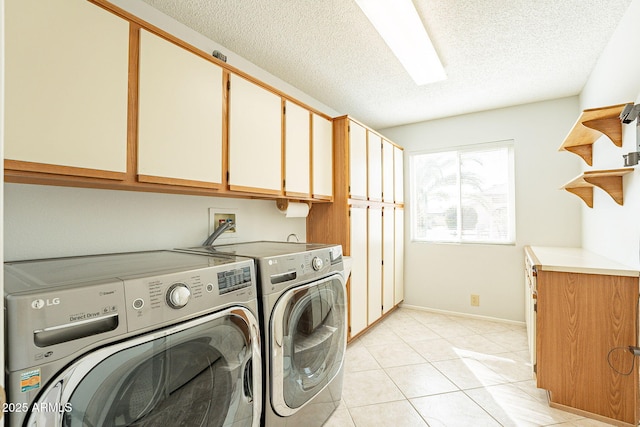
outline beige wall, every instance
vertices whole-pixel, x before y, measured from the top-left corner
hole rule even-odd
[[[405,242],[405,305],[520,321],[524,320],[523,245],[576,246],[581,245],[579,198],[558,189],[579,173],[578,158],[567,153],[559,153],[557,149],[575,121],[578,113],[578,97],[571,97],[552,101],[531,104],[385,129],[381,132],[405,148],[405,200],[409,192],[408,158],[411,152],[510,139],[515,140],[516,245],[493,245],[443,244],[411,242],[409,225],[411,221],[410,199],[406,210]],[[480,307],[470,307],[470,294],[480,294]]]
[[[581,109],[632,102],[640,103],[640,28],[640,0],[634,0],[630,6],[595,67],[580,97]],[[582,206],[583,227],[582,231],[584,248],[611,258],[617,261],[637,268],[640,264],[640,167],[636,166],[634,172],[624,177],[624,206],[619,206],[605,193],[598,190],[594,191],[594,209]],[[619,148],[613,145],[607,137],[603,137],[594,144],[593,169],[616,169],[624,166],[622,155],[636,150],[636,122],[623,126],[623,147]],[[586,170],[590,168],[582,162],[581,166]]]

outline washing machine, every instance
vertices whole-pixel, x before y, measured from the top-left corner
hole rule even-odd
[[[250,257],[255,260],[258,273],[258,288],[261,301],[261,320],[264,348],[263,358],[265,378],[262,422],[265,427],[288,426],[314,427],[323,425],[339,404],[342,396],[343,368],[346,345],[347,320],[346,313],[346,291],[341,246],[303,243],[259,241],[227,245],[187,248],[191,251],[212,254],[223,253]]]
[[[252,259],[221,255],[207,256],[169,251],[142,252],[26,261],[5,263],[6,369],[7,403],[5,407],[8,426],[259,426],[262,398],[262,369],[255,264]]]

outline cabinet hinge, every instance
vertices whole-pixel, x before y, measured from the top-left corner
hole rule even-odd
[[[229,177],[230,175],[228,170],[226,173],[226,178],[227,182],[229,181]]]
[[[283,188],[286,188],[286,180],[283,179],[282,184]]]
[[[533,367],[533,372],[536,373],[537,373],[537,364],[534,364]]]
[[[286,105],[283,105],[283,114],[286,114]]]
[[[381,260],[381,265],[384,265],[384,260]]]
[[[535,313],[536,312],[537,314],[537,303],[538,302],[534,303],[533,309]]]

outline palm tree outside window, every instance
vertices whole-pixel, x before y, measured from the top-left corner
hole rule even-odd
[[[413,241],[458,243],[515,244],[514,147],[514,140],[503,141],[460,147],[443,151],[414,153],[410,155],[411,215],[411,233]]]

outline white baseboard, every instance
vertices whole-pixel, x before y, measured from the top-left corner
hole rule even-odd
[[[401,308],[405,308],[420,311],[430,312],[435,313],[459,317],[463,317],[468,318],[502,323],[520,326],[525,326],[525,321],[517,321],[486,316],[451,311],[418,306],[409,305],[402,302],[399,306]]]

